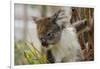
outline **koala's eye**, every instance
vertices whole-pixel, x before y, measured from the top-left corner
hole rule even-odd
[[[53,35],[53,33],[47,33],[47,36],[52,37]]]

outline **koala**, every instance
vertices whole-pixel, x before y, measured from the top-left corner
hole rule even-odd
[[[45,17],[40,19],[36,18],[33,18],[37,26],[37,31],[38,37],[40,41],[41,45],[43,49],[47,55],[48,59],[50,63],[68,62],[81,61],[84,59],[82,55],[81,48],[80,49],[80,44],[79,44],[76,32],[76,29],[72,26],[70,22],[71,16],[71,13],[70,13],[67,15],[65,10],[63,9],[61,9],[59,10],[50,17]],[[68,16],[69,14],[70,16]]]

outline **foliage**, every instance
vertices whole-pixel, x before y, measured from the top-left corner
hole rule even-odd
[[[15,43],[15,65],[24,64],[43,64],[47,63],[47,59],[46,55],[45,55],[41,53],[35,48],[33,44],[27,41],[28,42],[21,42],[23,41]],[[24,61],[24,62],[23,63],[23,61]]]

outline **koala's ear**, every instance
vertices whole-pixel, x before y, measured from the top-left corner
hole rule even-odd
[[[35,21],[33,22],[37,24],[40,18],[33,16],[32,15],[32,20]]]
[[[63,10],[65,9],[61,9],[53,15],[53,18],[56,24],[57,24],[61,27],[65,26],[70,23],[71,15],[71,9]]]

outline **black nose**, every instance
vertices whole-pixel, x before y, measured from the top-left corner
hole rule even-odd
[[[44,47],[48,47],[48,43],[44,42],[42,42],[42,46]]]
[[[46,40],[45,39],[41,39],[41,43],[43,47],[48,47],[48,44]]]

